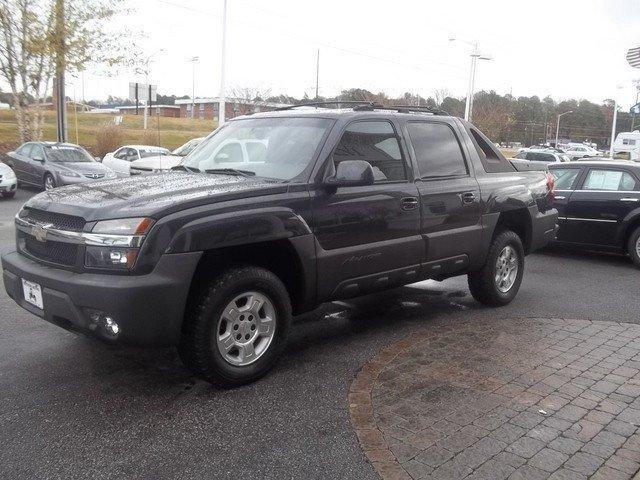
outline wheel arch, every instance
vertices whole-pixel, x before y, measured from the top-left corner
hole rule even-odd
[[[532,232],[533,228],[531,214],[528,208],[524,207],[500,212],[491,216],[489,227],[490,231],[485,240],[486,245],[485,252],[488,251],[489,245],[493,237],[500,231],[506,229],[514,231],[521,239],[523,246],[526,255],[530,253],[532,244]]]

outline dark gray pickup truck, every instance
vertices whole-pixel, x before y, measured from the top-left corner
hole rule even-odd
[[[28,201],[15,218],[17,249],[2,256],[4,282],[7,292],[21,307],[63,328],[89,333],[111,342],[177,346],[184,362],[199,376],[227,387],[253,381],[268,371],[284,348],[292,316],[311,310],[323,302],[357,296],[426,279],[440,280],[465,273],[473,297],[485,305],[507,305],[518,292],[524,272],[524,256],[553,239],[558,213],[552,208],[553,178],[543,171],[518,171],[478,129],[459,119],[413,107],[383,107],[363,104],[340,108],[303,107],[236,118],[214,132],[173,171],[59,188],[40,193]]]

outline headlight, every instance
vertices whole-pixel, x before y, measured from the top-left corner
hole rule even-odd
[[[105,178],[108,179],[112,179],[117,177],[117,174],[115,172],[111,171],[110,171],[106,173],[105,174]]]
[[[149,218],[126,218],[122,219],[106,220],[97,222],[93,228],[92,233],[114,234],[135,235],[143,235],[147,233],[155,221]]]
[[[77,178],[81,177],[81,175],[77,173],[69,171],[60,171],[59,174],[61,177],[66,178]]]
[[[139,250],[135,248],[109,247],[87,246],[85,256],[85,266],[96,268],[123,269],[131,269],[135,264]]]
[[[100,221],[95,224],[91,232],[91,240],[103,245],[87,245],[85,252],[85,266],[89,267],[124,270],[133,268],[138,257],[139,247],[153,224],[155,220],[148,218],[126,218]]]

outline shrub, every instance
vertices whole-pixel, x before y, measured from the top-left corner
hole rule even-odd
[[[122,127],[110,123],[104,125],[99,129],[95,139],[95,144],[92,150],[93,154],[102,158],[107,154],[114,151],[123,145],[124,136]]]

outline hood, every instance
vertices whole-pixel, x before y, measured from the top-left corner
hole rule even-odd
[[[68,171],[72,171],[76,173],[84,175],[89,174],[105,174],[112,171],[109,168],[102,164],[97,162],[51,162],[50,164],[53,168],[57,170]]]
[[[152,169],[169,169],[173,167],[178,165],[184,158],[180,156],[170,155],[158,155],[136,160],[130,163],[130,168]]]
[[[258,178],[181,172],[170,172],[77,184],[46,191],[31,198],[24,206],[55,212],[84,217],[88,221],[107,219],[145,216],[159,218],[167,214],[194,206],[219,201],[287,192],[287,185]]]

